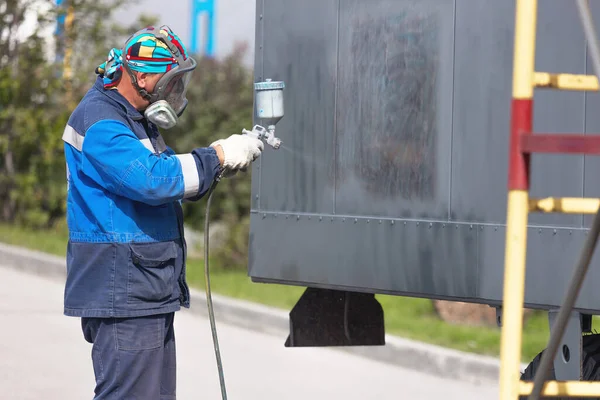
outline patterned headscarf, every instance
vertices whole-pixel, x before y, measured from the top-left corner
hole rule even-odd
[[[144,30],[140,33],[130,38],[125,45],[124,50],[114,48],[110,50],[106,61],[97,67],[95,73],[103,77],[104,87],[107,89],[114,88],[119,82],[122,76],[123,70],[123,50],[129,68],[134,71],[149,73],[166,73],[178,65],[177,60],[166,44],[156,38],[153,32],[155,28],[149,27]],[[184,60],[188,57],[187,50],[177,35],[167,27],[165,26],[160,28],[160,33],[167,35],[169,40],[180,52]]]

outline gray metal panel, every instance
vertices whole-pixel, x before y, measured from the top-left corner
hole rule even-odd
[[[527,280],[525,297],[528,302],[558,306],[562,303],[563,299],[574,269],[579,257],[579,252],[582,247],[587,232],[580,229],[541,229],[530,228],[528,232],[530,237],[528,249],[529,253]],[[600,309],[600,292],[597,288],[597,283],[600,276],[600,260],[596,254],[592,260],[588,274],[580,293],[576,306],[585,309]]]
[[[546,72],[565,72],[581,74],[585,72],[585,48],[584,35],[579,20],[575,3],[557,1],[555,2],[544,2],[544,6],[539,6],[536,57],[536,70]],[[534,154],[532,158],[531,171],[531,196],[564,196],[577,197],[583,194],[583,156]],[[534,102],[534,132],[584,133],[584,92],[546,91],[537,89],[535,93]],[[547,215],[533,214],[530,218],[531,224],[542,224],[581,227],[581,217],[570,215]]]
[[[478,263],[479,267],[478,284],[479,289],[478,295],[481,299],[489,301],[490,303],[497,302],[502,298],[504,275],[504,243],[506,236],[506,231],[503,225],[491,225],[486,226],[479,226],[478,247]]]
[[[542,305],[556,307],[561,304],[585,238],[585,231],[578,229],[557,229],[541,227],[532,227],[527,230],[528,238],[525,300],[529,305],[538,307]],[[480,296],[483,301],[499,301],[502,297],[504,273],[504,245],[506,230],[503,226],[481,228],[479,233],[480,243]],[[594,257],[587,280],[576,304],[579,308],[588,309],[597,309],[600,304],[600,292],[595,288],[597,280],[600,276],[600,265],[598,257]]]
[[[338,1],[308,0],[296,1],[264,0],[263,15],[263,79],[283,80],[287,84],[284,91],[285,117],[276,125],[276,135],[282,139],[284,145],[278,150],[266,149],[260,163],[260,208],[264,210],[308,212],[333,212],[333,143],[336,69],[337,57],[337,23]]]
[[[254,210],[251,217],[249,275],[256,280],[320,287],[347,288],[363,291],[491,303],[501,302],[504,260],[508,146],[512,76],[514,2],[462,0],[432,0],[420,2],[340,0],[341,8],[333,1],[264,0],[264,33],[264,58],[256,54],[257,77],[286,80],[286,115],[276,128],[288,150],[266,151],[254,168],[253,182]],[[585,236],[580,227],[582,217],[531,215],[531,224],[561,224],[560,229],[529,227],[526,301],[529,306],[558,307]],[[585,73],[585,50],[574,4],[550,1],[539,7],[537,71]],[[583,92],[536,91],[535,131],[582,133],[586,120],[586,130],[600,133],[599,94],[588,94],[586,105]],[[580,196],[583,191],[583,157],[533,155],[533,196]],[[412,124],[420,134],[396,128],[412,117],[406,93],[414,89],[406,75],[390,70],[407,61],[405,72],[412,69],[421,49],[410,47],[415,33],[437,32],[433,42],[419,42],[426,57],[437,57],[421,88],[435,89],[430,108],[420,108]],[[375,169],[395,142],[409,138],[421,145],[423,162],[415,177],[391,162],[379,175]],[[600,276],[600,265],[597,255],[577,306],[583,309],[600,308],[600,294],[592,285]],[[586,161],[586,195],[600,196],[600,185],[595,178],[598,159],[589,157]],[[434,182],[429,200],[420,198],[429,182]],[[407,196],[402,185],[413,185]],[[592,4],[599,19],[600,5]],[[384,141],[378,153],[372,148]],[[432,24],[427,16],[436,15]]]
[[[271,281],[306,286],[349,289],[358,291],[437,298],[451,298],[455,300],[493,304],[500,304],[502,297],[504,239],[506,232],[504,226],[418,221],[407,221],[341,217],[337,216],[251,213],[250,244],[252,248],[249,275],[257,281]],[[528,307],[560,307],[586,232],[576,229],[529,228],[528,259],[525,301]],[[576,305],[581,310],[598,310],[600,295],[595,283],[600,279],[600,257],[596,254]]]
[[[475,298],[477,290],[477,229],[468,225],[455,226],[441,223],[413,222],[330,216],[259,213],[251,213],[250,243],[251,251],[249,273],[253,278],[274,279],[315,286],[322,285],[353,288],[358,290],[448,297]]]
[[[514,29],[514,1],[494,1],[494,6],[488,1],[458,0],[456,10],[456,30],[454,80],[454,109],[451,170],[452,176],[451,219],[460,221],[503,223],[506,218],[508,143],[510,128],[510,110]]]
[[[339,19],[340,29],[339,44],[336,161],[336,214],[354,214],[399,217],[446,219],[448,214],[449,184],[448,173],[452,103],[452,86],[453,0],[404,1],[376,0],[372,1],[342,0]]]
[[[256,0],[256,11],[255,34],[254,81],[259,82],[263,80],[263,37],[264,27],[263,4],[263,0]],[[252,166],[251,193],[252,191],[251,202],[251,209],[260,209],[260,183],[262,158],[259,158]],[[254,102],[253,107],[253,120],[255,119],[256,111],[256,105]],[[249,129],[252,127],[248,127],[245,129]]]
[[[600,156],[585,156],[584,181],[584,192],[583,196],[588,197],[600,197],[600,180],[599,176],[600,170]],[[586,92],[586,102],[585,115],[586,121],[585,134],[600,134],[600,92]],[[597,30],[600,25],[600,4],[597,2],[592,2],[589,4]],[[586,74],[596,74],[588,55],[586,66]],[[583,220],[586,228],[591,226],[593,216],[585,216]]]

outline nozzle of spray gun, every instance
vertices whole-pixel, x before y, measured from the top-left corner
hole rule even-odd
[[[267,129],[259,125],[255,125],[251,131],[244,129],[243,128],[242,133],[258,139],[264,141],[274,149],[279,149],[282,143],[280,139],[275,136],[275,125],[270,125]]]

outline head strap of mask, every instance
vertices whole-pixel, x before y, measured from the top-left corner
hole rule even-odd
[[[123,58],[123,64],[124,68],[130,76],[132,84],[139,94],[143,98],[152,104],[158,100],[159,94],[155,91],[154,93],[150,93],[146,90],[138,85],[137,79],[135,74],[129,67],[127,58],[126,47],[130,40],[133,38],[143,34],[150,34],[165,44],[179,65],[182,65],[187,59],[185,55],[173,44],[168,36],[163,32],[163,28],[170,31],[170,27],[164,26],[159,29],[151,28],[145,28],[133,34],[125,41],[125,45],[122,50]]]

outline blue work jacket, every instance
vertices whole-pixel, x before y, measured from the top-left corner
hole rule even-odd
[[[63,135],[68,187],[67,202],[67,221],[69,232],[67,255],[67,275],[64,296],[64,313],[69,316],[88,317],[132,317],[178,311],[181,306],[189,307],[189,291],[186,281],[186,246],[183,230],[182,200],[194,201],[200,199],[208,190],[222,168],[213,148],[197,148],[186,154],[177,154],[166,145],[156,126],[150,122],[117,91],[105,89],[99,77],[71,115]]]

